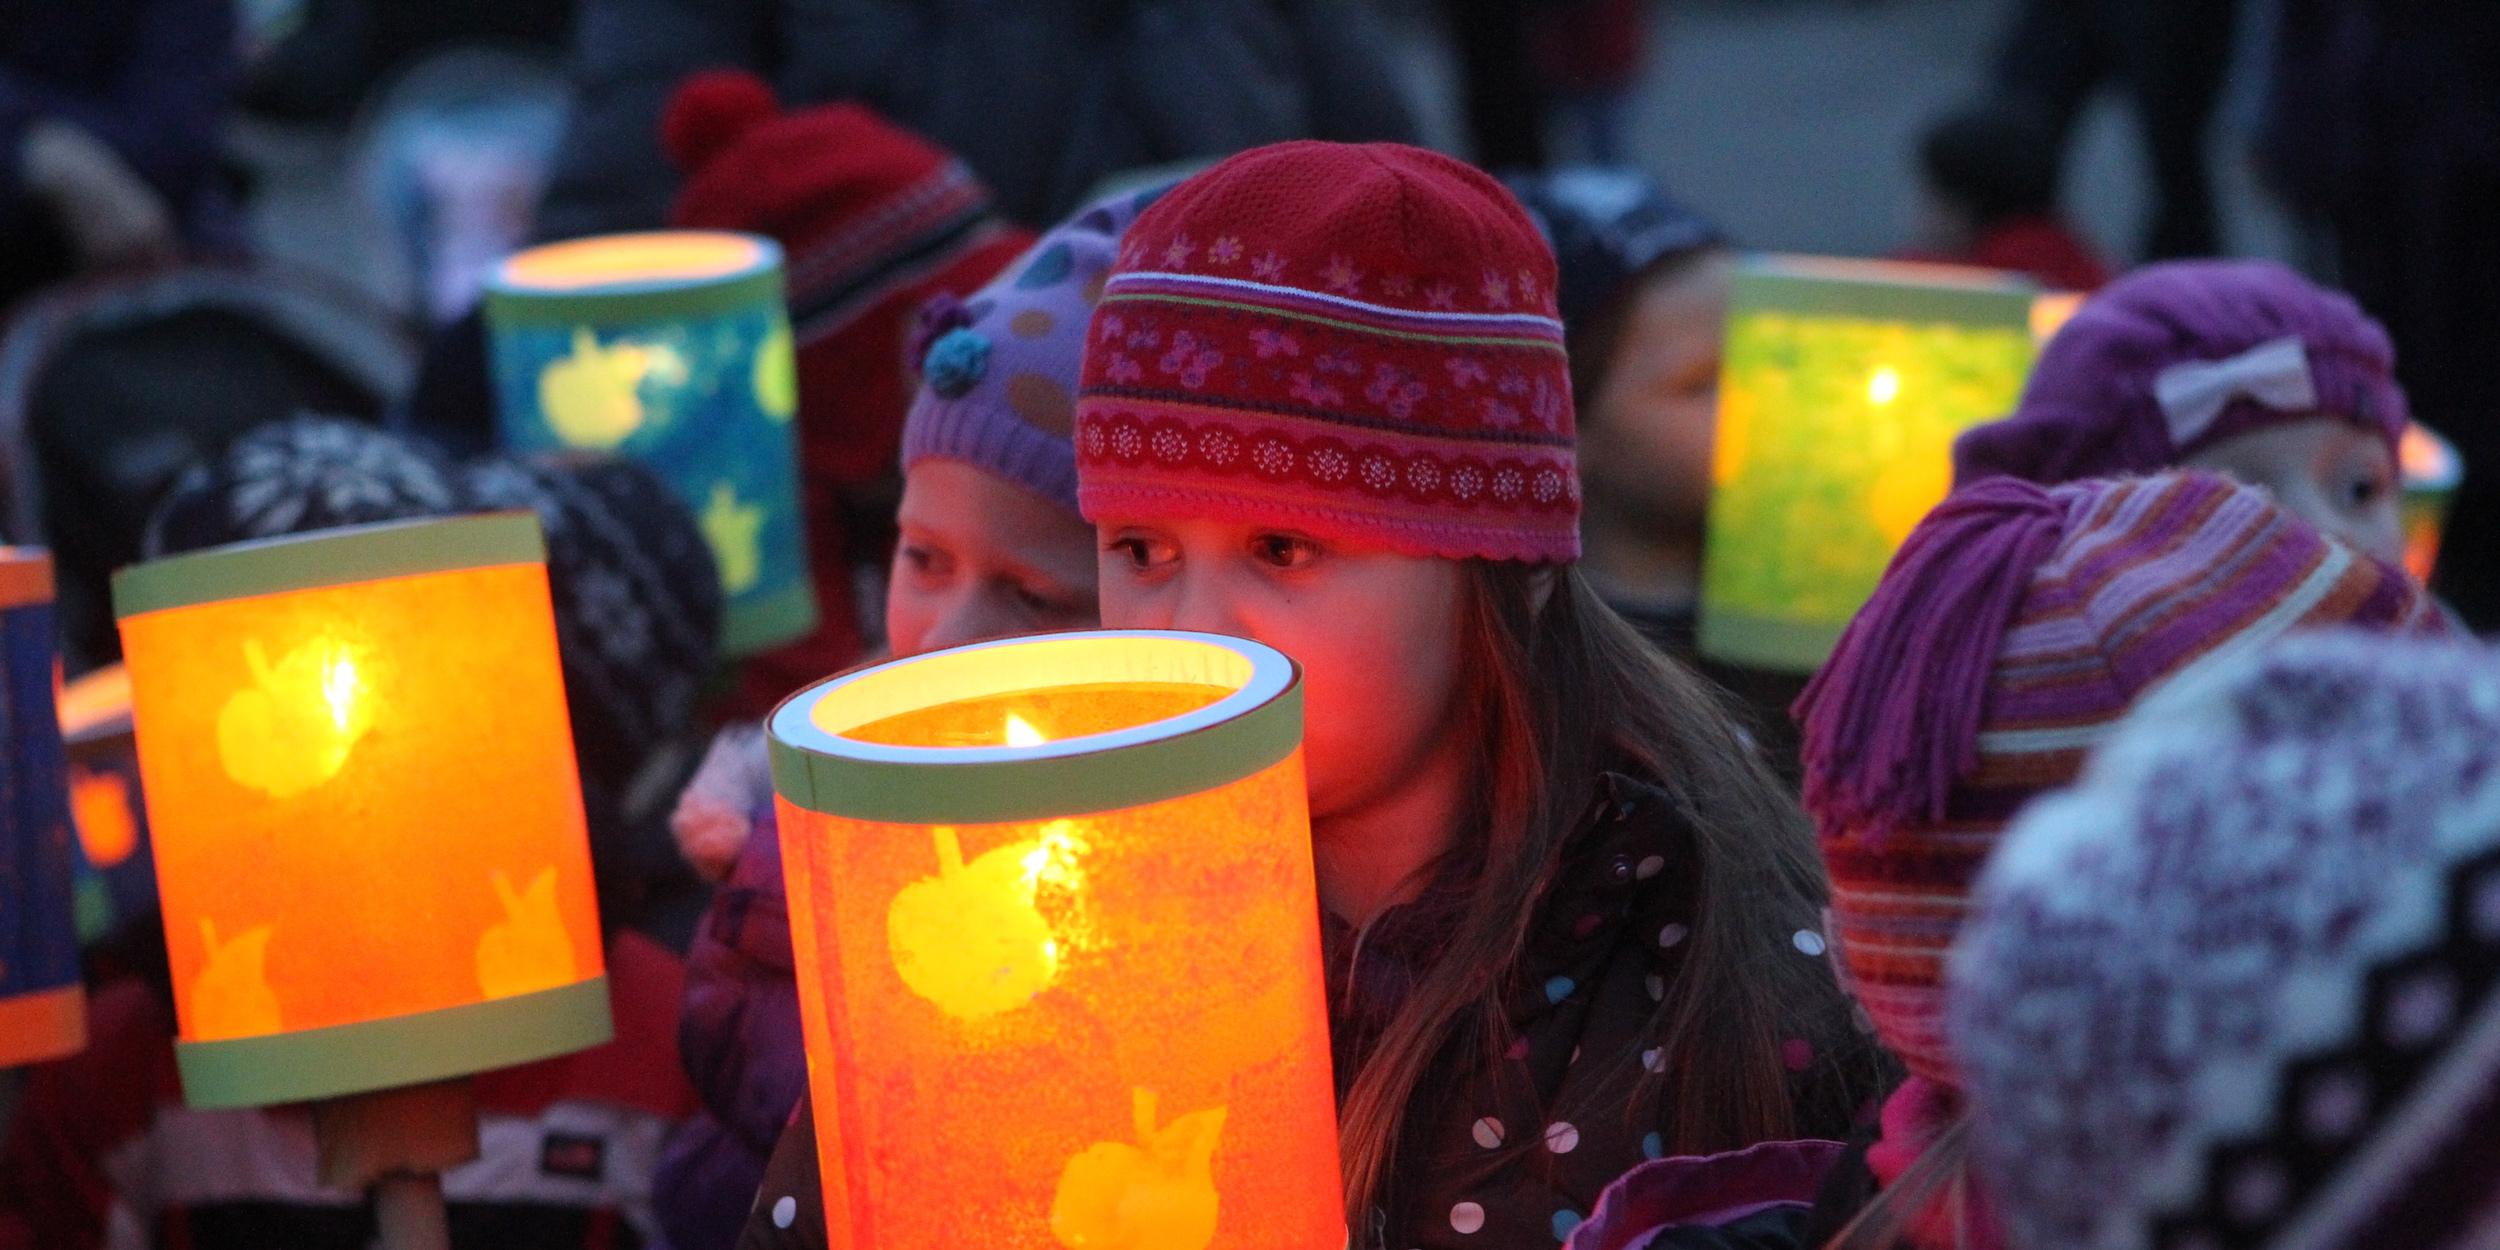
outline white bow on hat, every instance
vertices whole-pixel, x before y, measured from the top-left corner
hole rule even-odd
[[[2224,360],[2183,362],[2162,370],[2154,380],[2155,397],[2165,416],[2174,447],[2184,447],[2209,430],[2232,401],[2244,398],[2281,412],[2295,413],[2314,409],[2318,400],[2303,341],[2295,335],[2270,340]]]

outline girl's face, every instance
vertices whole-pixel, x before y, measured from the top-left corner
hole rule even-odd
[[[931,458],[910,468],[897,517],[899,533],[886,602],[886,629],[895,655],[908,655],[986,639],[1096,624],[1093,529],[1058,506],[989,472],[958,462]]]
[[[1245,637],[1273,646],[1300,662],[1305,672],[1306,752],[1313,819],[1360,811],[1392,795],[1421,772],[1456,723],[1457,641],[1462,582],[1458,563],[1315,539],[1289,528],[1206,520],[1137,520],[1100,518],[1100,587],[1105,627],[1197,630]]]
[[[2396,459],[2384,439],[2357,424],[2332,415],[2322,414],[2233,436],[2187,457],[2187,466],[2213,470],[2268,491],[2282,507],[2357,550],[2394,563],[2404,555]]]

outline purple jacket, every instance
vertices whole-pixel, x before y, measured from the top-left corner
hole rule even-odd
[[[807,1085],[776,821],[768,792],[752,805],[748,835],[729,878],[719,889],[696,934],[688,964],[678,1048],[705,1111],[676,1130],[663,1150],[653,1193],[657,1214],[675,1250],[725,1250],[735,1244],[775,1143]]]

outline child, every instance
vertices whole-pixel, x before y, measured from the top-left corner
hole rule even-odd
[[[2488,1247],[2499,1241],[2500,1015],[2500,654],[2471,643],[2426,644],[2347,635],[2299,640],[2151,699],[2095,755],[2081,786],[2034,806],[2018,823],[1977,888],[1973,916],[1947,967],[1949,1019],[1969,1082],[1973,1170],[1996,1199],[2012,1245],[2028,1250],[2151,1246]]]
[[[1972,106],[1947,115],[1928,130],[1920,142],[1921,220],[1919,244],[1901,254],[1904,259],[1983,266],[2028,274],[2051,290],[2092,292],[2110,280],[2109,267],[2060,215],[2057,202],[2058,156],[2051,131],[2030,111],[2009,103]]]
[[[762,80],[742,71],[714,71],[692,76],[678,89],[663,120],[663,144],[687,176],[670,215],[674,226],[769,234],[784,246],[799,387],[800,490],[820,622],[808,637],[745,661],[723,715],[758,718],[795,688],[860,660],[870,643],[858,601],[858,582],[891,555],[892,478],[899,431],[912,395],[906,349],[915,310],[934,296],[966,294],[994,276],[1031,242],[1030,234],[995,217],[990,191],[954,156],[855,103],[783,112]]]
[[[2147,266],[2089,299],[2048,344],[2013,415],[1966,432],[1954,447],[1957,485],[2003,474],[2043,484],[2182,466],[2209,469],[2261,487],[2291,512],[2364,552],[2390,562],[2403,557],[2396,451],[2409,417],[2406,396],[2394,378],[2392,345],[2384,330],[2349,299],[2269,261],[2188,261]]]
[[[1672,656],[1693,656],[1703,531],[1711,484],[1710,461],[1734,254],[1717,226],[1668,201],[1649,177],[1629,169],[1579,168],[1508,180],[1555,251],[1559,277],[1557,301],[1565,330],[1578,413],[1578,451],[1586,497],[1582,519],[1583,573],[1611,606]]]
[[[1884,1195],[1857,1217],[1846,1246],[1891,1247],[1904,1238],[1922,1249],[1995,1242],[1985,1206],[1960,1197],[1961,1077],[1943,1017],[1940,963],[1966,909],[1965,895],[2010,820],[2032,797],[2073,779],[2086,752],[2142,694],[2214,659],[2247,651],[2291,630],[2347,623],[2397,633],[2443,631],[2443,620],[2404,574],[2321,536],[2258,491],[2205,473],[2042,486],[1990,478],[1955,492],[1917,527],[1797,708],[1805,740],[1806,801],[1821,834],[1832,884],[1831,935],[1845,972],[1883,1040],[1913,1074],[1885,1106],[1881,1138],[1867,1150],[1854,1197],[1837,1192],[1810,1227],[1827,1233],[1878,1188]]]
[[[1075,456],[1068,437],[1088,316],[1121,234],[1154,191],[1102,200],[1059,227],[965,304],[943,301],[928,313],[916,341],[922,382],[901,435],[905,486],[886,604],[887,633],[897,654],[909,654],[984,638],[1094,624],[1094,537],[1077,513]],[[759,738],[749,731],[723,740],[679,809],[678,828],[691,858],[728,878],[703,925],[689,973],[685,1058],[709,1112],[672,1140],[662,1172],[663,1212],[678,1250],[729,1245],[763,1184],[756,1237],[795,1228],[822,1244],[812,1132],[784,1129],[806,1089],[777,835]],[[772,1223],[773,1207],[789,1196],[789,1219]]]
[[[1308,765],[1350,1228],[1358,1248],[1542,1245],[1571,1231],[1606,1182],[1642,1158],[1841,1132],[1875,1091],[1878,1069],[1819,953],[1820,883],[1802,824],[1703,683],[1643,643],[1581,577],[1572,398],[1549,250],[1499,183],[1446,157],[1406,147],[1289,143],[1235,156],[1160,199],[1129,234],[1091,327],[1077,427],[1080,502],[1099,532],[1104,623],[1249,635],[1291,653],[1306,671]]]

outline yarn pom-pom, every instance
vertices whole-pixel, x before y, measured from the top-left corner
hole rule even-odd
[[[941,336],[931,347],[925,361],[923,375],[925,383],[931,391],[945,398],[958,398],[972,389],[985,374],[991,345],[986,336],[971,328],[957,328]]]
[[[661,134],[663,147],[680,170],[690,171],[701,167],[757,123],[777,115],[780,107],[770,87],[760,78],[746,70],[706,70],[687,77],[674,92],[663,115]]]

